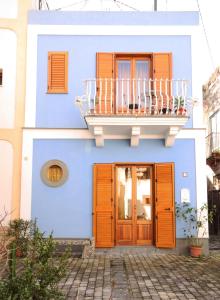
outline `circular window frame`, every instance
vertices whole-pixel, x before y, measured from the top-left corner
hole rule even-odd
[[[53,159],[55,160],[50,160],[48,161],[42,166],[41,171],[41,178],[44,183],[48,186],[53,187],[57,187],[61,186],[67,181],[68,177],[68,169],[65,163],[59,160],[57,160]],[[62,170],[62,175],[61,179],[55,182],[50,181],[47,176],[49,168],[53,166],[57,166],[61,168]]]

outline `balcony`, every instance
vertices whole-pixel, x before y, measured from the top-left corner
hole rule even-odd
[[[122,79],[102,78],[97,79],[85,80],[84,85],[84,95],[76,98],[76,103],[79,107],[82,115],[85,119],[89,129],[95,137],[97,146],[104,146],[104,139],[105,135],[121,135],[131,138],[131,146],[138,146],[140,136],[149,135],[165,138],[165,146],[172,146],[175,140],[175,136],[188,120],[191,110],[191,102],[187,99],[188,91],[188,81],[184,80],[152,79]]]
[[[219,166],[220,160],[220,132],[216,132],[209,134],[206,138],[207,160],[206,160],[208,165],[212,168],[214,169]]]

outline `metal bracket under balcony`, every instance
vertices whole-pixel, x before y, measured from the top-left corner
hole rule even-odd
[[[77,97],[76,102],[80,109],[82,116],[84,116],[90,131],[94,136],[96,141],[96,146],[104,146],[104,140],[106,137],[127,138],[131,139],[131,146],[138,146],[140,139],[150,135],[151,137],[165,138],[165,146],[169,147],[174,144],[175,138],[179,131],[186,123],[189,117],[191,110],[191,103],[188,99],[187,94],[187,89],[188,83],[186,80],[150,79],[99,79],[85,80],[85,96]]]

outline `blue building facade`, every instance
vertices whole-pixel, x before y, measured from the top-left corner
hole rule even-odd
[[[52,231],[57,238],[95,238],[97,247],[113,247],[117,245],[153,245],[157,247],[176,248],[184,237],[182,225],[175,218],[175,202],[190,202],[194,207],[205,201],[205,177],[202,173],[205,163],[204,131],[198,125],[202,118],[192,103],[193,85],[195,78],[193,71],[193,63],[196,29],[199,25],[199,18],[196,12],[133,13],[129,12],[38,12],[34,11],[29,13],[26,109],[26,118],[23,136],[23,163],[21,216],[28,218],[37,218],[40,228],[48,233]]]

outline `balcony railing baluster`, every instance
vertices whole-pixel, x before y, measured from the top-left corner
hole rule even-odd
[[[84,113],[85,115],[92,114],[96,115],[98,114],[107,115],[111,114],[126,115],[132,114],[144,116],[153,115],[160,115],[173,116],[177,115],[182,116],[182,115],[186,116],[190,113],[189,104],[186,100],[188,96],[187,93],[188,81],[184,80],[164,79],[140,79],[142,78],[134,79],[124,79],[102,78],[97,78],[99,79],[85,80],[85,94],[84,99],[86,110]]]

